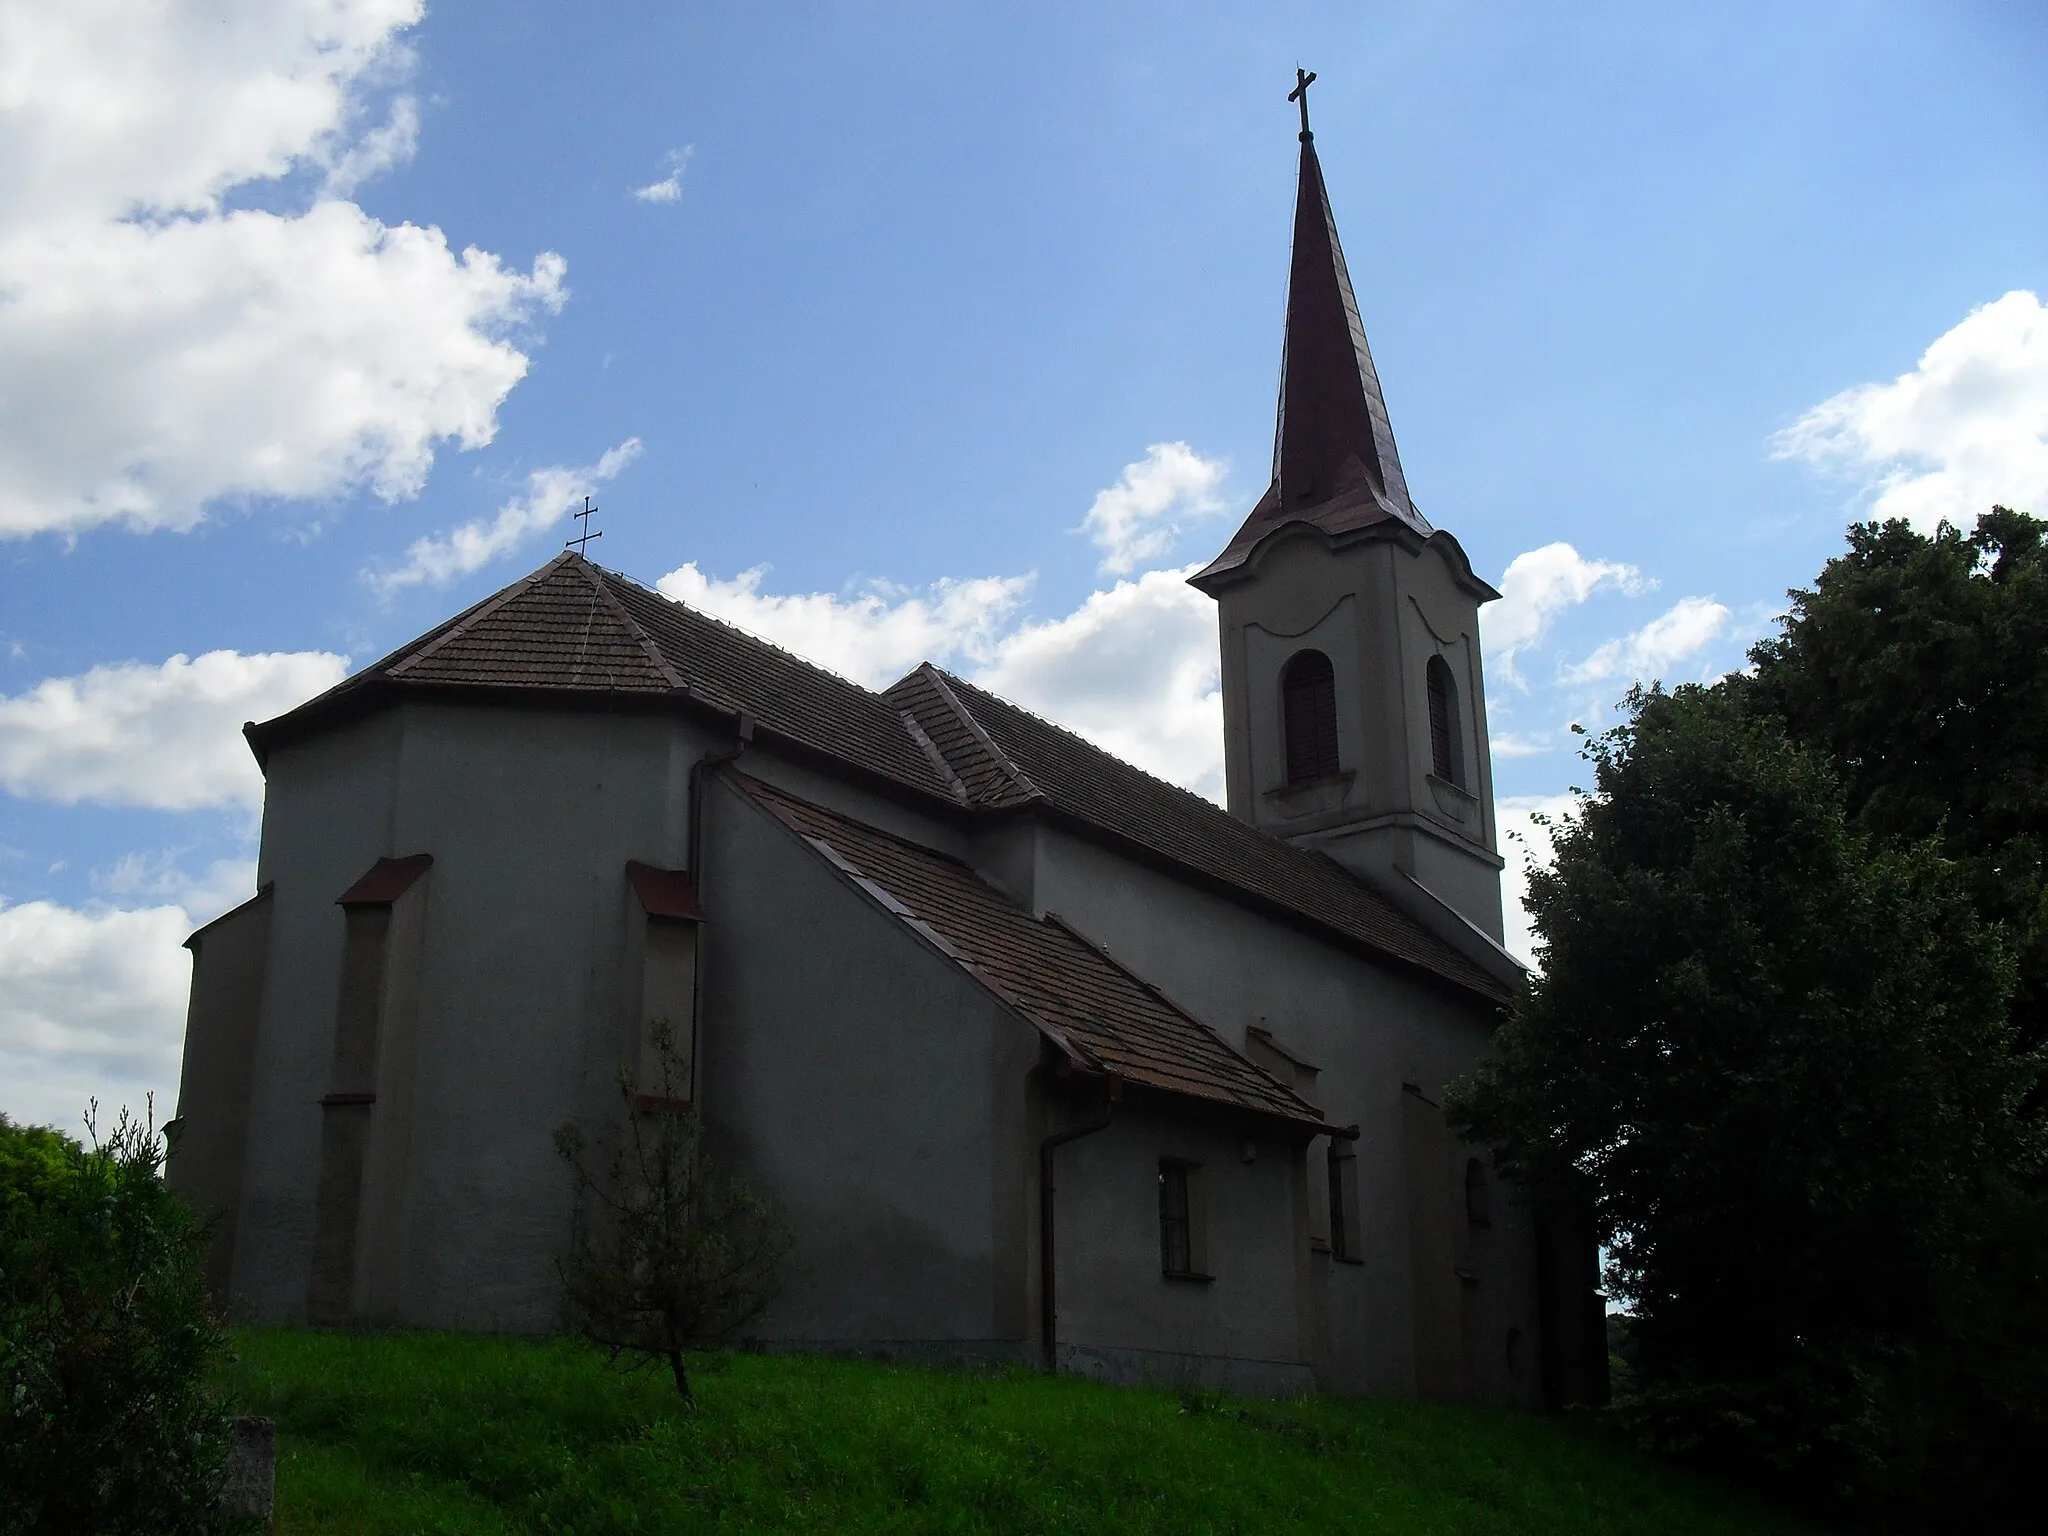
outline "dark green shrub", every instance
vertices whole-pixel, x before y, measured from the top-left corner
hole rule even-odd
[[[16,1126],[0,1115],[0,1529],[7,1532],[186,1533],[220,1529],[217,1505],[228,1444],[228,1415],[204,1386],[205,1373],[223,1345],[223,1334],[207,1308],[203,1279],[204,1230],[161,1180],[163,1148],[153,1123],[135,1121],[124,1112],[104,1143],[89,1116],[90,1148],[48,1129]]]
[[[652,1098],[663,1110],[647,1113],[633,1071],[622,1068],[618,1079],[627,1126],[607,1162],[597,1164],[583,1130],[567,1122],[554,1133],[557,1152],[573,1169],[584,1214],[575,1241],[558,1266],[574,1326],[615,1360],[646,1367],[667,1366],[682,1400],[695,1403],[684,1354],[725,1342],[762,1312],[778,1293],[781,1267],[792,1241],[776,1203],[714,1167],[702,1148],[700,1123],[682,1103],[689,1084],[688,1066],[666,1017],[648,1025],[657,1063]]]

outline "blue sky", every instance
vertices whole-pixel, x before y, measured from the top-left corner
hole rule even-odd
[[[1313,69],[1316,140],[1415,499],[1510,596],[1487,615],[1497,787],[1516,826],[1579,777],[1565,725],[1598,719],[1634,678],[1714,676],[1870,510],[1966,521],[1993,500],[2048,510],[2048,16],[2022,5],[693,5],[254,0],[160,7],[0,0],[0,56],[24,62],[1,120],[0,307],[0,1109],[69,1122],[87,1090],[114,1101],[174,1085],[188,928],[247,892],[259,784],[236,734],[547,559],[584,490],[600,501],[598,559],[872,682],[931,655],[1197,789],[1216,790],[1213,623],[1176,572],[1218,549],[1268,477],[1296,144],[1286,95],[1297,61]]]

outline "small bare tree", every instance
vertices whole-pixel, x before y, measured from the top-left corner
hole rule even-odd
[[[776,1295],[791,1236],[774,1202],[712,1166],[702,1150],[700,1122],[685,1101],[689,1090],[687,1066],[666,1018],[649,1025],[657,1080],[645,1096],[630,1067],[618,1074],[627,1127],[612,1156],[594,1171],[589,1141],[579,1127],[566,1122],[554,1132],[555,1150],[573,1169],[588,1218],[558,1267],[577,1329],[612,1356],[642,1367],[668,1365],[681,1398],[694,1407],[684,1352],[721,1343],[761,1312]]]

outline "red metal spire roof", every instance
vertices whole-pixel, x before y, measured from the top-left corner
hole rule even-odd
[[[1376,373],[1336,229],[1312,135],[1302,135],[1274,468],[1282,502],[1290,510],[1304,510],[1355,486],[1363,474],[1392,506],[1389,510],[1411,521],[1415,519]]]
[[[1289,522],[1309,522],[1334,534],[1391,518],[1426,538],[1434,531],[1412,504],[1333,217],[1312,134],[1302,133],[1272,484],[1221,556],[1194,579],[1198,583],[1238,568],[1265,534]]]

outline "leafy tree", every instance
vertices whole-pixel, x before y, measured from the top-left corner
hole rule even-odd
[[[98,1141],[94,1115],[88,1115],[89,1148],[49,1129],[15,1126],[0,1115],[0,1529],[25,1532],[188,1533],[222,1528],[219,1500],[229,1444],[229,1417],[203,1381],[224,1340],[204,1301],[204,1229],[162,1182],[162,1144],[151,1120],[137,1122],[123,1112],[107,1141]]]
[[[1927,537],[1900,521],[1854,525],[1846,554],[1830,562],[1811,589],[1796,591],[1783,631],[1754,649],[1756,702],[1783,720],[1793,738],[1828,755],[1841,779],[1848,810],[1861,826],[1884,836],[1939,839],[1946,853],[1963,865],[1981,914],[2005,923],[2020,966],[2014,1015],[2030,1043],[2048,1042],[2048,674],[2048,524],[2000,506],[1967,535],[1945,523]]]
[[[688,1094],[688,1070],[668,1020],[656,1019],[650,1027],[657,1073],[654,1110],[647,1110],[631,1069],[618,1074],[627,1128],[607,1161],[594,1169],[588,1137],[569,1122],[555,1132],[556,1151],[573,1169],[586,1214],[574,1245],[558,1266],[576,1327],[613,1357],[644,1366],[668,1366],[681,1397],[694,1404],[684,1353],[724,1342],[760,1313],[779,1291],[780,1268],[791,1241],[775,1204],[741,1181],[718,1172],[705,1154],[695,1112],[680,1107]]]
[[[1970,875],[1933,837],[1882,836],[1857,823],[1830,755],[1794,739],[1747,683],[1631,693],[1626,724],[1587,745],[1597,782],[1575,818],[1558,829],[1554,865],[1531,876],[1530,905],[1545,964],[1498,1035],[1498,1052],[1451,1101],[1465,1133],[1496,1143],[1502,1169],[1536,1204],[1592,1210],[1609,1255],[1608,1286],[1631,1305],[1636,1394],[1618,1409],[1655,1443],[1853,1501],[1924,1497],[1966,1422],[2013,1431],[2029,1388],[1982,1389],[1983,1307],[2018,1322],[1989,1257],[2006,1250],[2020,1189],[2042,1161],[2040,1126],[2022,1110],[2039,1064],[2016,1044],[2006,1007],[2014,970],[2005,931],[1980,916]]]

